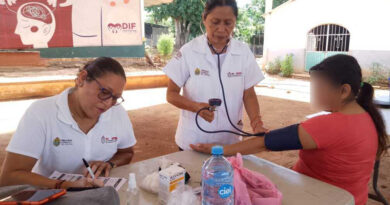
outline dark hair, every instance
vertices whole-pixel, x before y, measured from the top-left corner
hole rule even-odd
[[[236,0],[207,0],[207,2],[206,2],[203,14],[203,17],[205,20],[209,13],[211,13],[213,9],[219,6],[230,6],[233,10],[233,12],[236,18],[238,17],[238,9],[237,5]]]
[[[122,77],[126,80],[126,77],[125,72],[123,68],[119,62],[112,58],[108,57],[99,57],[94,60],[87,63],[84,66],[80,71],[85,70],[86,70],[88,74],[87,77],[87,81],[89,81],[93,79],[101,77],[108,73],[112,73],[118,75]]]
[[[377,158],[380,158],[383,154],[387,152],[388,141],[384,121],[381,115],[373,102],[374,90],[372,86],[368,83],[362,81],[362,75],[361,68],[357,61],[354,57],[347,55],[339,54],[327,58],[320,63],[314,66],[310,70],[310,74],[316,73],[325,77],[336,85],[350,84],[353,96],[351,96],[351,100],[356,99],[357,103],[367,111],[370,115],[375,125],[378,136],[378,143]]]

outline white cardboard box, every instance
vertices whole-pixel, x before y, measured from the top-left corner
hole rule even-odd
[[[181,189],[185,184],[185,169],[177,166],[171,166],[159,172],[160,183],[159,184],[159,200],[161,204],[165,204],[167,203],[172,192],[176,190]]]

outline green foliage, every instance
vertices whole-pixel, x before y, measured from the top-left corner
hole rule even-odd
[[[267,73],[272,75],[279,74],[281,71],[281,61],[279,57],[278,57],[273,61],[269,62],[267,66],[266,67],[266,71]]]
[[[205,0],[174,0],[172,3],[149,7],[145,9],[148,11],[147,22],[168,26],[169,26],[172,33],[179,31],[182,33],[189,30],[188,38],[184,39],[186,41],[190,40],[202,34],[201,26],[204,31],[204,27],[202,23],[202,16]],[[265,8],[265,0],[252,0],[250,4],[246,5],[245,8],[240,8],[236,28],[234,32],[235,37],[250,44],[252,38],[256,35],[262,34],[264,29],[264,20],[263,16]],[[176,33],[176,43],[182,42],[184,40],[179,41],[180,38],[186,38],[180,34]],[[180,47],[182,45],[175,45]]]
[[[153,13],[149,12],[146,15],[145,23],[156,24],[168,27],[169,31],[169,33],[174,33],[175,31],[175,27],[173,19],[171,17],[164,19],[160,21],[156,21],[153,16]]]
[[[275,8],[288,1],[289,0],[273,0],[273,8]]]
[[[167,18],[171,17],[174,19],[180,19],[191,22],[197,22],[197,23],[201,22],[201,15],[203,11],[204,6],[201,0],[174,0],[172,3],[159,5],[146,8],[147,11],[152,12],[152,16],[156,21],[160,21]]]
[[[251,43],[251,41],[254,36],[258,36],[264,33],[264,24],[265,20],[263,16],[265,9],[265,0],[252,0],[250,4],[247,5],[239,10],[239,14],[235,31],[235,36],[239,39],[248,43]],[[273,0],[273,8],[275,8],[289,0]]]
[[[251,39],[256,35],[262,34],[264,30],[264,19],[262,15],[264,14],[265,6],[264,0],[252,0],[252,2],[244,7],[245,8],[240,8],[236,26],[234,33],[236,38],[240,40],[244,41],[248,43],[251,43]]]
[[[202,20],[202,16],[204,5],[202,0],[174,0],[172,3],[159,5],[146,8],[146,11],[150,12],[151,16],[155,23],[159,23],[171,18],[171,25],[176,30],[173,32],[179,31],[183,32],[176,36],[176,42],[182,42],[184,37],[188,35],[187,41],[201,34],[201,30],[200,28]],[[183,36],[182,33],[188,34]]]
[[[245,11],[247,10],[241,9],[240,8],[239,14],[234,32],[235,37],[240,40],[244,41],[248,43],[250,42],[251,38],[255,33],[255,28],[253,25],[252,21],[249,16],[248,12]]]
[[[251,5],[250,3],[247,7],[246,11],[252,20],[253,24],[253,25],[255,28],[255,34],[259,34],[264,32],[264,24],[265,20],[263,16],[265,11],[265,0],[252,0]]]
[[[376,84],[386,82],[388,77],[390,76],[390,71],[384,67],[384,66],[379,63],[373,63],[370,68],[370,74],[366,79],[367,82],[371,84]]]
[[[293,66],[293,54],[287,54],[284,59],[281,63],[281,75],[284,77],[291,77],[294,71]]]
[[[174,47],[174,38],[169,35],[161,35],[158,41],[157,45],[157,49],[159,52],[163,57],[167,57],[171,55],[173,51]]]

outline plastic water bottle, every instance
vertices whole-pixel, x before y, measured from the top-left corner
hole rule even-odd
[[[212,149],[212,156],[204,164],[202,168],[202,205],[234,205],[234,186],[233,181],[234,171],[231,165],[227,159],[223,155],[223,146],[214,146]]]
[[[130,173],[129,176],[127,192],[127,205],[138,205],[139,203],[139,189],[137,187],[135,174],[134,173]]]

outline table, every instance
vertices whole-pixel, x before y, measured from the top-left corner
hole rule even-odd
[[[308,204],[325,205],[354,205],[354,198],[350,193],[342,189],[318,180],[298,173],[294,171],[257,157],[252,155],[243,156],[245,167],[251,170],[257,171],[265,175],[276,184],[278,188],[283,194],[283,204],[294,205],[304,205]],[[191,175],[190,186],[195,187],[200,186],[201,168],[204,161],[211,156],[191,151],[183,151],[174,153],[167,155],[116,168],[111,171],[111,176],[128,178],[128,173],[135,172],[138,185],[145,176],[158,169],[158,162],[161,158],[165,157],[170,160],[181,163]],[[158,200],[157,195],[151,194],[146,192],[141,189],[140,204],[144,205],[153,204],[158,204]],[[126,195],[127,183],[119,192],[121,205],[126,205]]]
[[[390,108],[390,95],[389,97],[390,93],[389,95],[381,95],[375,96],[374,103],[378,105],[382,108]]]
[[[380,112],[381,113],[384,120],[385,121],[386,129],[387,134],[390,135],[390,99],[389,95],[382,95],[380,96],[376,96],[374,102],[379,108]]]

